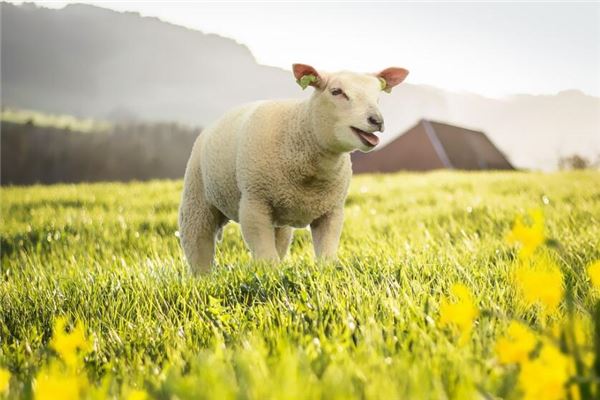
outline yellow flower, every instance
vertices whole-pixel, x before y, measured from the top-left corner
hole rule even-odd
[[[84,326],[78,321],[72,331],[68,333],[65,330],[67,323],[67,319],[64,317],[60,317],[55,320],[53,336],[50,345],[55,350],[68,366],[73,367],[77,365],[80,360],[78,352],[85,353],[89,352],[92,348],[90,341],[86,338]]]
[[[600,289],[600,260],[597,260],[589,265],[587,268],[587,272],[589,277],[592,284],[595,288]]]
[[[542,307],[544,312],[554,312],[557,308],[564,294],[563,277],[562,273],[556,265],[546,257],[541,257],[531,262],[527,262],[517,267],[514,276],[516,286],[522,298],[527,306],[538,304]]]
[[[529,211],[529,214],[532,220],[532,225],[529,226],[524,224],[521,217],[517,217],[511,231],[507,236],[506,239],[509,244],[518,243],[521,247],[519,253],[519,258],[527,258],[532,255],[539,246],[544,243],[545,240],[543,212],[539,209]]]
[[[473,296],[467,287],[461,284],[454,284],[450,291],[457,301],[451,302],[449,298],[443,298],[440,307],[440,318],[439,322],[441,326],[450,326],[458,328],[461,335],[460,341],[464,343],[468,338],[472,328],[473,322],[478,315],[478,310],[474,303]]]
[[[76,400],[80,398],[82,392],[86,387],[88,382],[85,375],[69,373],[65,373],[60,370],[57,365],[53,364],[45,370],[40,371],[36,378],[34,386],[35,400]]]
[[[592,368],[595,359],[594,352],[590,350],[593,342],[592,331],[593,333],[593,323],[589,318],[582,315],[575,314],[571,318],[560,320],[550,326],[550,333],[555,340],[563,342],[566,347],[567,352],[574,354],[576,348],[579,353],[579,356],[584,365],[589,368]]]
[[[579,386],[575,384],[571,384],[569,387],[570,397],[571,400],[580,400],[581,398],[580,389],[579,391]]]
[[[534,333],[526,326],[520,323],[513,321],[511,321],[505,336],[498,339],[496,343],[495,350],[498,359],[502,364],[521,363],[527,360],[529,355],[534,348],[537,342],[537,339]]]
[[[595,360],[595,353],[592,351],[583,351],[581,355],[580,355],[582,363],[588,368],[592,368],[594,364]]]
[[[566,344],[568,351],[573,351],[576,347],[581,351],[586,347],[590,345],[593,341],[591,334],[593,330],[591,321],[582,315],[575,315],[570,319],[565,319],[562,323],[562,327],[558,329],[559,334],[555,336],[557,339],[561,337],[560,333],[564,333]]]
[[[137,389],[133,389],[128,392],[126,399],[129,400],[145,400],[149,397],[146,391]]]
[[[4,368],[0,368],[0,395],[8,391],[11,374],[8,370]]]
[[[523,399],[528,400],[536,400],[540,399],[551,400],[557,400],[566,398],[566,383],[574,372],[573,368],[572,361],[566,356],[555,346],[547,343],[542,348],[538,357],[532,360],[525,361],[521,366],[521,370],[518,380],[519,386],[523,393]]]

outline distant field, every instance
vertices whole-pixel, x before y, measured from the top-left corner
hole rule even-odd
[[[38,111],[10,108],[3,108],[0,114],[0,121],[18,124],[25,124],[29,123],[39,127],[45,127],[61,129],[66,129],[74,131],[87,133],[105,131],[111,128],[112,125],[109,122],[96,120],[89,118],[85,119],[79,118],[69,115],[63,115],[51,114]]]
[[[535,316],[518,308],[507,280],[516,251],[504,241],[515,217],[534,207],[544,210],[547,235],[559,243],[559,260],[574,288],[575,307],[589,308],[593,297],[587,288],[585,266],[600,258],[600,172],[542,173],[472,173],[444,172],[355,177],[346,206],[346,221],[341,243],[339,264],[314,265],[309,231],[297,230],[290,255],[280,266],[252,264],[237,225],[229,225],[218,248],[217,267],[210,275],[197,279],[188,276],[177,238],[177,211],[182,181],[155,181],[147,183],[38,186],[1,188],[0,363],[12,372],[10,397],[32,396],[31,379],[52,354],[48,347],[54,317],[65,315],[83,322],[95,342],[84,363],[90,380],[97,383],[104,377],[115,377],[107,387],[110,393],[124,395],[123,387],[138,387],[157,398],[291,398],[464,398],[483,396],[514,397],[515,376],[498,365],[493,345],[508,325],[506,317],[522,318],[533,326],[540,325]],[[474,294],[480,312],[469,340],[462,345],[438,323],[440,300],[456,282],[464,283]]]

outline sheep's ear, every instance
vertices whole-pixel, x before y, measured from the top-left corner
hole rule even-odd
[[[390,67],[384,70],[375,75],[379,78],[383,90],[389,93],[393,87],[401,83],[406,78],[409,73],[409,71],[403,68]]]
[[[297,83],[301,86],[304,91],[308,85],[312,86],[316,88],[321,88],[323,82],[322,78],[316,70],[311,66],[303,64],[293,64],[293,70]]]

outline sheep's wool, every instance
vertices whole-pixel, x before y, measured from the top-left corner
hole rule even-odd
[[[240,222],[243,236],[255,259],[277,260],[285,256],[291,240],[292,229],[310,226],[316,255],[325,258],[335,258],[343,223],[343,207],[352,173],[349,153],[356,149],[367,151],[374,147],[360,138],[360,133],[373,136],[368,117],[378,116],[382,129],[382,119],[377,108],[377,99],[381,90],[380,78],[374,75],[343,73],[321,75],[304,82],[318,87],[309,100],[285,100],[256,102],[233,109],[202,131],[195,143],[185,171],[183,195],[179,213],[180,236],[185,255],[194,272],[206,272],[213,261],[215,238],[220,236],[222,227],[230,220]]]

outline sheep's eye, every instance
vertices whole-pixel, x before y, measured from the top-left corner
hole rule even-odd
[[[342,95],[346,100],[350,100],[348,96],[344,93],[342,89],[338,88],[335,88],[331,90],[331,94],[334,96]]]

